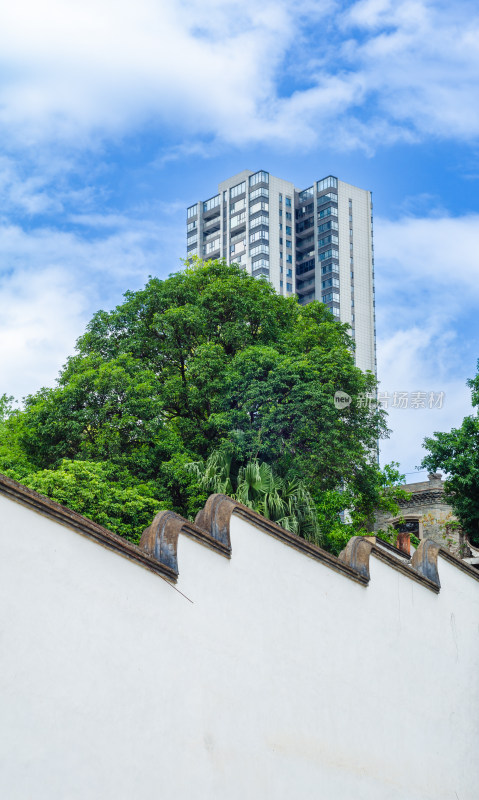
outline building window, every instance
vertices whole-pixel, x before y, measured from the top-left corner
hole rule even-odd
[[[283,288],[283,280],[280,280],[280,288]]]
[[[319,192],[329,188],[337,188],[337,177],[329,176],[322,180],[317,182],[317,191]]]
[[[290,226],[286,226],[286,234],[288,235],[292,235],[292,228]]]
[[[242,199],[234,203],[230,204],[230,215],[237,213],[246,208],[246,202],[245,198]]]
[[[196,229],[197,225],[197,221],[196,220],[187,224],[187,232],[190,232]]]
[[[318,233],[321,233],[330,230],[338,230],[338,224],[337,220],[331,220],[318,226]]]
[[[328,258],[339,258],[339,251],[335,249],[331,249],[319,254],[319,259],[322,261],[327,259]]]
[[[291,207],[292,205],[291,198],[287,197],[286,197],[285,201],[285,205],[288,207]]]
[[[290,212],[286,212],[286,220],[291,221],[292,219],[292,213]]]
[[[203,203],[203,211],[206,212],[210,210],[219,206],[220,204],[220,195],[216,195]]]
[[[251,220],[250,218],[250,229],[257,227],[261,225],[269,226],[269,217],[265,215],[260,215],[260,216],[253,219]]]
[[[328,244],[338,244],[338,236],[334,234],[333,234],[318,240],[318,247],[320,247],[324,246]]]
[[[286,290],[291,292],[292,290],[292,284],[287,282],[286,287],[288,289]]]
[[[286,258],[287,263],[292,263],[292,255],[287,255],[287,260]]]
[[[334,206],[329,206],[319,212],[319,218],[323,218],[331,215],[332,216],[338,216],[338,211],[336,207]]]
[[[262,197],[269,198],[269,189],[266,187],[259,187],[259,188],[252,191],[249,195],[249,200],[252,201],[259,197]]]
[[[268,202],[264,201],[259,201],[250,206],[250,215],[256,213],[261,210],[262,211],[269,211],[269,206]]]
[[[246,182],[244,181],[230,188],[230,198],[232,199],[237,196],[245,192],[246,190]]]
[[[287,238],[286,242],[286,246],[287,248],[291,248],[292,247],[292,243],[290,239],[289,241]]]
[[[246,218],[246,214],[247,213],[243,212],[241,213],[236,215],[230,218],[230,228],[231,229],[239,225],[244,222]]]
[[[254,256],[260,254],[269,254],[269,247],[270,246],[261,244],[262,245],[257,245],[254,247],[250,249],[250,256]]]
[[[249,239],[250,243],[254,242],[255,241],[263,239],[264,240],[268,240],[269,236],[269,234],[267,230],[260,230],[254,232],[250,234]]]
[[[292,279],[292,269],[287,269],[287,277],[291,277]]]
[[[187,209],[187,218],[190,218],[197,215],[197,204],[195,204]]]
[[[255,185],[261,182],[265,183],[269,183],[269,173],[264,171],[260,171],[249,177],[249,183],[250,187]]]
[[[311,187],[301,192],[300,191],[298,198],[300,203],[306,202],[310,198],[314,197],[314,187]]]
[[[321,272],[323,275],[328,273],[331,272],[338,274],[339,274],[339,265],[337,264],[328,264],[330,265],[323,266],[321,270]]]
[[[283,199],[282,195],[283,194],[279,193],[279,202],[282,203]]]

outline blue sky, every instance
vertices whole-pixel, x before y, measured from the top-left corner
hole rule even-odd
[[[185,206],[214,194],[218,181],[245,168],[264,169],[304,187],[329,173],[373,191],[374,206],[378,351],[378,374],[383,392],[444,391],[442,409],[397,409],[390,413],[391,438],[382,446],[382,461],[399,460],[410,481],[421,458],[423,436],[458,424],[470,410],[466,379],[475,374],[479,348],[479,11],[476,3],[414,0],[290,1],[216,0],[81,0],[18,0],[0,9],[0,389],[19,398],[53,381],[93,312],[119,303],[125,290],[141,288],[150,273],[162,277],[177,270],[184,252]]]

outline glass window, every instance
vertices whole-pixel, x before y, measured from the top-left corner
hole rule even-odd
[[[285,205],[288,207],[291,207],[292,205],[291,198],[287,197],[286,197],[285,201]]]
[[[254,261],[252,265],[252,269],[255,271],[260,268],[265,268],[269,269],[269,259],[267,258],[261,258],[255,261]]]
[[[249,239],[250,243],[251,243],[258,240],[264,240],[268,241],[269,235],[268,231],[262,230],[260,230],[253,233],[251,233]]]
[[[243,212],[241,213],[236,215],[230,218],[230,228],[233,228],[244,222],[246,218],[246,214],[247,213]]]
[[[322,282],[322,288],[325,289],[331,287],[339,287],[339,279],[334,277],[332,277],[327,280],[323,281]]]
[[[292,277],[292,269],[287,269],[287,277]]]
[[[265,215],[261,215],[251,220],[250,221],[250,229],[251,229],[260,225],[269,225],[269,217]]]
[[[319,255],[319,259],[322,261],[327,259],[328,258],[339,258],[339,251],[335,249],[330,249],[320,254]]]
[[[269,206],[268,202],[264,201],[259,201],[250,206],[250,215],[256,213],[261,210],[262,211],[267,211],[269,210]]]
[[[322,180],[317,182],[317,191],[319,192],[329,188],[337,188],[337,177],[329,176]]]
[[[253,186],[260,182],[267,183],[269,182],[269,173],[264,171],[260,171],[249,177],[249,186]]]
[[[232,199],[237,196],[245,192],[246,190],[246,183],[244,180],[243,182],[236,185],[230,188],[230,198]]]
[[[331,272],[338,274],[339,274],[339,265],[337,264],[330,264],[322,267],[321,271],[323,275],[328,273]]]
[[[279,202],[282,203],[283,199],[282,195],[283,194],[279,193]]]
[[[262,245],[257,245],[254,247],[250,249],[250,256],[254,256],[260,254],[269,254],[269,247],[268,245],[260,244]]]
[[[338,211],[336,207],[335,206],[331,206],[324,209],[319,212],[319,218],[323,218],[331,215],[332,216],[338,216]]]
[[[282,289],[283,285],[283,280],[280,280],[280,286]]]
[[[288,291],[292,291],[292,284],[287,282],[286,286],[287,290]]]
[[[324,303],[333,302],[338,302],[339,304],[339,293],[335,292],[332,292],[325,295],[323,295],[322,300]]]
[[[286,246],[287,248],[291,248],[292,247],[292,243],[290,239],[289,241],[287,238],[286,242]]]
[[[187,218],[190,218],[197,215],[197,204],[195,204],[187,209]]]
[[[206,212],[220,205],[220,195],[216,195],[203,203],[203,211]]]
[[[206,244],[203,248],[204,254],[208,255],[218,249],[219,249],[220,245],[220,239],[218,238],[214,239]]]
[[[321,247],[331,243],[338,244],[338,237],[335,233],[330,235],[322,238],[318,240],[318,247]]]
[[[257,198],[262,197],[269,198],[269,189],[266,187],[260,187],[260,188],[253,190],[249,195],[249,200],[252,201],[256,199]]]
[[[287,263],[292,263],[292,255],[287,255],[287,260],[286,258]]]
[[[292,219],[292,213],[290,212],[286,212],[286,220],[291,221]]]
[[[328,193],[320,196],[317,201],[318,205],[322,205],[330,201],[337,203],[338,201],[337,195],[330,192]]]
[[[286,226],[286,234],[288,235],[292,235],[292,228],[290,226]]]
[[[195,230],[197,227],[197,222],[196,220],[187,224],[187,231],[188,233]]]
[[[306,202],[306,201],[314,196],[314,187],[311,187],[299,193],[299,202],[301,203]]]
[[[246,198],[241,198],[243,199],[239,200],[232,204],[230,204],[230,214],[237,213],[242,210],[246,208]]]
[[[338,230],[338,224],[337,220],[331,220],[318,226],[318,233],[320,233],[324,232],[328,230]]]

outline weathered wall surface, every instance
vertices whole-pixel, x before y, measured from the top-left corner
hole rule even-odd
[[[441,589],[400,563],[361,543],[362,558],[346,556],[364,575],[330,558],[330,566],[313,553],[301,552],[234,512],[230,519],[231,559],[182,532],[178,541],[179,580],[176,584],[12,499],[0,495],[0,580],[1,594],[0,747],[2,796],[11,800],[245,800],[312,800],[438,800],[477,799],[479,726],[479,582],[445,554],[437,554]],[[170,559],[175,538],[169,535],[160,546]]]
[[[440,474],[430,474],[427,481],[405,484],[401,488],[408,492],[409,496],[399,501],[400,513],[405,520],[417,519],[419,523],[419,537],[432,539],[440,545],[447,548],[455,555],[462,557],[467,554],[467,545],[461,530],[451,523],[457,523],[452,507],[446,500],[444,496],[444,483]],[[386,529],[390,525],[394,525],[397,518],[392,518],[389,514],[377,513],[374,530]]]

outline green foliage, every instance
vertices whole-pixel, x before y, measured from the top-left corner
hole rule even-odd
[[[151,522],[155,514],[165,506],[157,499],[155,486],[150,483],[142,483],[137,480],[125,469],[119,469],[106,462],[74,461],[64,459],[56,470],[43,470],[27,475],[23,482],[30,488],[82,514],[134,543],[138,543],[143,531]]]
[[[143,290],[126,293],[124,302],[113,311],[96,313],[52,389],[44,389],[26,398],[24,412],[8,411],[8,398],[3,398],[4,417],[0,447],[0,467],[24,482],[28,476],[47,470],[44,484],[51,497],[56,479],[62,492],[73,474],[64,464],[109,465],[119,486],[135,488],[136,492],[191,518],[206,499],[205,484],[186,467],[191,462],[206,463],[215,452],[231,453],[238,478],[241,467],[241,496],[264,513],[293,527],[294,506],[311,496],[317,510],[314,536],[336,551],[346,534],[339,512],[352,509],[348,531],[363,529],[370,523],[372,511],[388,498],[387,479],[379,472],[374,456],[377,440],[387,434],[384,412],[360,402],[361,395],[375,391],[375,377],[356,368],[348,326],[338,323],[321,302],[300,306],[296,299],[278,296],[268,282],[252,278],[242,268],[219,261],[197,262],[164,281],[152,278]],[[126,529],[128,523],[96,493],[96,506],[69,495],[64,501],[82,503],[86,514]],[[348,407],[337,411],[333,398],[336,390],[346,391],[353,399]],[[306,536],[306,522],[299,525]]]
[[[286,480],[275,474],[270,464],[253,459],[238,467],[232,451],[228,452],[218,450],[212,452],[205,462],[192,462],[189,466],[189,471],[197,477],[200,487],[209,493],[221,493],[226,494],[290,531],[319,544],[320,540],[320,532],[317,522],[314,501],[303,482],[299,480]]]
[[[445,485],[445,492],[464,531],[474,545],[479,546],[479,419],[477,413],[465,417],[460,427],[447,432],[438,432],[424,440],[424,446],[428,452],[422,462],[422,466],[432,471],[440,469],[448,475]],[[467,382],[472,391],[472,404],[475,409],[479,406],[479,373]]]

